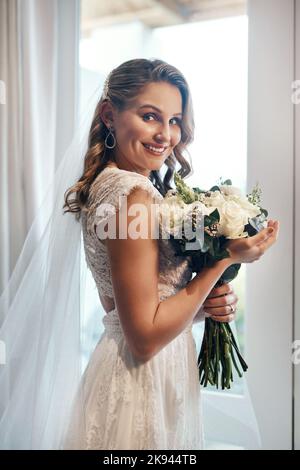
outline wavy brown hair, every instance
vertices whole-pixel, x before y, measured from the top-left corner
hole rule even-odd
[[[95,110],[88,138],[88,148],[84,160],[84,171],[79,180],[65,192],[64,212],[76,213],[78,219],[87,202],[90,186],[109,161],[113,160],[111,150],[105,146],[105,139],[109,131],[100,116],[100,107],[104,100],[109,100],[120,113],[130,106],[130,101],[136,98],[145,85],[154,82],[167,82],[177,87],[181,93],[182,103],[181,141],[177,144],[172,154],[163,162],[168,168],[162,181],[158,171],[151,171],[149,178],[163,196],[172,188],[170,182],[176,170],[176,163],[180,163],[179,175],[184,177],[191,173],[191,166],[182,154],[193,140],[194,136],[194,118],[192,101],[189,87],[184,76],[177,68],[159,59],[133,59],[123,63],[111,71],[106,81],[105,88]]]

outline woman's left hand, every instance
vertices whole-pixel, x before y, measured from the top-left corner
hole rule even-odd
[[[236,308],[238,297],[236,296],[232,287],[230,284],[223,284],[221,287],[213,288],[203,304],[203,309],[205,312],[205,316],[213,319],[218,322],[230,322],[235,319]]]

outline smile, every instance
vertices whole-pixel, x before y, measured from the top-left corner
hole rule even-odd
[[[143,144],[143,145],[146,149],[152,153],[157,155],[161,155],[165,151],[167,147],[155,147],[149,144]]]

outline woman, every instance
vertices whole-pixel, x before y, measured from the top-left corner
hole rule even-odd
[[[191,330],[193,322],[203,319],[204,311],[217,321],[232,321],[238,300],[230,286],[213,287],[227,267],[235,263],[248,263],[258,259],[275,242],[278,231],[278,222],[269,221],[269,227],[250,239],[234,240],[227,244],[231,257],[215,263],[213,267],[204,270],[193,278],[188,260],[175,255],[169,240],[153,238],[151,208],[160,202],[168,189],[177,161],[181,167],[180,173],[185,177],[191,170],[182,152],[193,139],[194,126],[191,97],[185,78],[176,68],[160,60],[137,59],[126,62],[113,70],[108,78],[103,95],[97,106],[90,131],[89,144],[82,177],[67,193],[65,206],[68,211],[80,214],[87,262],[95,279],[102,304],[106,312],[104,319],[105,330],[92,355],[81,382],[65,442],[64,449],[203,449],[203,431],[196,347]],[[135,218],[131,215],[137,204],[145,209],[139,220],[140,226],[146,229],[146,236],[132,236],[132,225]],[[122,237],[119,232],[125,201],[128,217]],[[160,178],[159,171],[165,163],[168,168],[164,180]]]

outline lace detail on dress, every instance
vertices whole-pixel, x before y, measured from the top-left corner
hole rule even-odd
[[[96,228],[100,223],[104,226],[108,221],[120,208],[120,202],[123,196],[128,196],[133,189],[140,188],[148,191],[153,198],[156,204],[163,198],[147,177],[130,171],[119,169],[115,167],[106,167],[98,176],[91,186],[86,210],[82,214],[82,222],[84,243],[86,260],[95,280],[99,293],[109,297],[114,298],[111,280],[111,274],[109,260],[106,248],[102,241],[100,241],[96,233]],[[98,212],[101,206],[101,213]]]
[[[188,450],[201,449],[203,445],[202,412],[196,345],[192,333],[192,323],[179,335],[148,361],[142,361],[133,356],[127,344],[116,307],[103,317],[104,331],[90,359],[81,383],[80,396],[84,397],[84,413],[79,412],[79,420],[74,414],[65,448],[118,450],[123,449],[177,449]],[[113,167],[106,167],[98,176],[91,186],[86,210],[82,214],[82,225],[86,260],[95,280],[99,294],[114,298],[109,260],[106,247],[98,238],[95,229],[98,223],[105,223],[119,209],[119,195],[129,195],[133,188],[139,187],[148,191],[158,203],[162,200],[162,196],[147,177]],[[192,276],[189,260],[176,254],[170,240],[159,238],[159,279],[158,288],[160,300],[165,299],[185,286]],[[109,210],[101,215],[97,214],[97,209],[102,202],[111,204]]]
[[[147,177],[133,172],[119,169],[115,167],[106,167],[98,176],[91,186],[87,206],[87,210],[82,213],[82,223],[86,260],[95,280],[99,294],[114,298],[111,276],[110,265],[105,245],[99,239],[94,228],[100,224],[105,225],[110,217],[112,217],[120,207],[120,196],[128,196],[132,190],[138,187],[149,192],[153,198],[154,202],[158,204],[162,201],[163,197]],[[192,276],[192,272],[187,258],[175,255],[175,251],[169,240],[160,238],[158,239],[160,255],[159,262],[159,281],[158,288],[161,301],[169,296],[174,294],[188,282]],[[96,213],[99,206],[104,203],[107,204],[102,214]]]
[[[82,448],[87,449],[104,449],[109,450],[132,449],[138,450],[147,449],[177,449],[188,450],[201,448],[202,438],[202,428],[201,419],[197,420],[197,414],[201,418],[200,390],[195,357],[195,345],[189,328],[170,343],[156,356],[146,362],[138,361],[131,353],[124,338],[116,309],[104,317],[105,333],[99,342],[85,374],[84,386],[86,395],[89,399],[89,407],[91,411],[86,417],[86,430]],[[192,413],[196,410],[196,416]]]
[[[97,354],[101,356],[101,368],[107,372],[99,382],[95,391],[95,399],[96,403],[93,407],[94,412],[87,427],[84,449],[100,449],[115,450],[120,449],[120,442],[125,442],[128,438],[128,445],[123,444],[124,448],[130,448],[130,442],[134,442],[136,449],[147,449],[147,442],[159,442],[159,412],[158,403],[155,399],[156,395],[154,375],[150,365],[138,361],[131,353],[123,336],[116,311],[112,311],[107,317],[106,326],[106,334]],[[87,389],[95,388],[95,384],[86,382]],[[87,375],[91,377],[91,382],[95,380],[94,374],[89,371]],[[128,430],[121,427],[120,423],[123,414],[123,425],[128,426]],[[131,416],[132,422],[128,422],[127,416]],[[107,342],[111,343],[109,348]],[[103,429],[103,422],[106,423]]]

